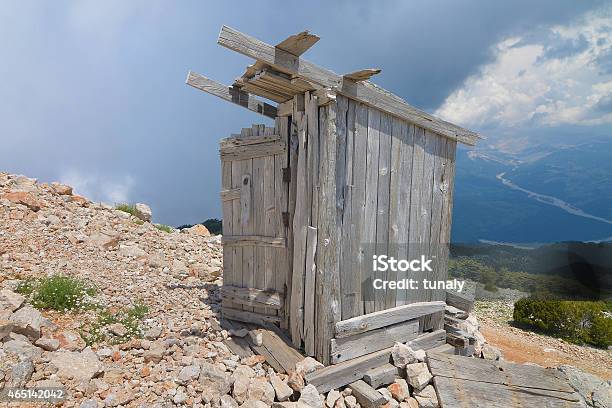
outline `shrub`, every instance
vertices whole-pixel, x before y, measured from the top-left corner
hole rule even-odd
[[[544,333],[560,337],[572,342],[581,344],[586,343],[601,347],[607,347],[612,345],[612,319],[610,315],[611,303],[601,302],[555,300],[532,297],[521,299],[514,304],[513,320],[520,325],[534,328]]]
[[[66,310],[81,309],[87,306],[86,297],[95,295],[95,288],[82,280],[62,275],[54,275],[42,278],[35,280],[25,280],[20,283],[17,288],[18,292],[28,296],[32,305],[37,308],[58,310],[62,311]]]
[[[168,233],[172,233],[174,230],[175,229],[170,226],[162,224],[156,224],[155,227],[159,230]]]

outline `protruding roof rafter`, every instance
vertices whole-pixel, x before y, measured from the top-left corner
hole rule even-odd
[[[277,115],[277,108],[260,100],[246,92],[234,87],[229,87],[194,72],[190,71],[187,76],[186,83],[193,87],[216,96],[227,101],[231,102],[246,108],[254,112],[259,113],[270,118],[275,119]]]

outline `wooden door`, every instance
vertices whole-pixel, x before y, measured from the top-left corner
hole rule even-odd
[[[267,128],[263,125],[255,125],[251,128],[243,129],[241,133],[220,141],[220,152],[222,164],[223,242],[224,268],[224,283],[222,289],[224,317],[244,321],[282,323],[284,316],[286,286],[289,269],[288,259],[287,230],[288,185],[284,180],[283,175],[287,166],[287,147],[286,132],[279,128]]]

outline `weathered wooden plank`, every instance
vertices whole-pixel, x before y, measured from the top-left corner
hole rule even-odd
[[[390,347],[397,342],[406,342],[417,337],[419,330],[419,325],[418,321],[403,322],[347,337],[339,338],[335,338],[331,340],[331,362],[334,364]]]
[[[239,188],[235,189],[231,189],[223,190],[220,192],[221,200],[224,202],[229,201],[236,200],[240,199],[241,194]],[[222,166],[228,165],[231,170],[231,162],[222,163]],[[228,215],[231,215],[231,212],[228,212]],[[224,218],[226,217],[224,213]],[[231,203],[230,206],[231,208]]]
[[[222,315],[224,318],[238,321],[247,323],[251,323],[260,325],[264,325],[268,323],[276,323],[276,324],[280,322],[280,318],[277,316],[260,314],[245,310],[239,310],[231,308],[225,307],[222,310]]]
[[[252,187],[252,213],[254,231],[255,235],[265,235],[265,214],[263,198],[264,190],[264,157],[253,158],[253,169],[251,181]],[[258,245],[253,247],[254,262],[253,263],[253,284],[252,288],[267,289],[265,286],[265,273],[264,269],[265,255],[265,247]],[[253,125],[253,136],[258,138],[263,132],[263,126]],[[265,312],[254,307],[255,312]]]
[[[350,384],[349,387],[352,391],[352,394],[357,400],[362,407],[369,408],[377,408],[382,406],[387,402],[386,398],[379,392],[362,380],[359,380],[355,382]]]
[[[366,167],[365,208],[363,224],[363,233],[361,238],[365,245],[364,261],[365,261],[362,279],[366,282],[363,289],[364,309],[365,314],[371,313],[375,311],[375,300],[376,296],[372,284],[372,280],[375,279],[373,272],[369,266],[370,261],[376,252],[375,246],[377,234],[376,230],[378,195],[379,158],[380,126],[380,110],[373,108],[368,108],[368,115],[367,145],[366,156]]]
[[[512,408],[535,407],[558,408],[573,408],[584,407],[576,393],[562,393],[546,390],[536,390],[520,387],[510,386],[442,377],[434,377],[434,383],[441,408],[458,407],[483,408]]]
[[[431,349],[429,351],[433,353],[453,354],[453,355],[457,353],[455,347],[450,344],[443,344],[445,345],[438,346]]]
[[[242,358],[252,357],[253,353],[248,343],[245,339],[237,337],[233,337],[231,338],[226,338],[223,342],[232,352]]]
[[[198,89],[211,94],[225,100],[236,104],[255,112],[271,118],[275,118],[277,113],[276,107],[272,106],[237,88],[229,87],[205,77],[197,73],[190,71],[187,77],[186,83],[191,86]]]
[[[280,135],[276,134],[265,134],[260,136],[254,137],[245,138],[237,137],[232,137],[221,139],[219,143],[221,151],[234,147],[239,146],[245,146],[258,144],[265,143],[272,143],[281,141]],[[274,128],[267,128],[266,131],[272,130]]]
[[[409,235],[410,188],[412,164],[412,147],[413,142],[410,126],[405,122],[394,117],[392,125],[392,140],[390,184],[389,225],[389,255],[394,256],[398,259],[407,259],[408,253]],[[396,291],[387,294],[386,304],[387,308],[405,304],[406,296],[405,291]],[[407,273],[389,272],[390,279],[408,278]]]
[[[381,69],[375,69],[369,68],[371,69],[365,69],[353,72],[346,74],[343,75],[343,78],[358,82],[359,81],[364,81],[368,80],[373,76],[379,74],[381,71]]]
[[[266,236],[280,236],[277,225],[275,187],[275,156],[271,155],[264,158],[263,172],[264,176],[263,205],[264,219],[263,232]],[[263,267],[264,277],[263,288],[275,288],[276,262],[275,258],[281,250],[271,247],[263,247],[264,257]],[[264,128],[264,137],[274,134],[274,128]],[[272,313],[272,310],[266,310],[266,313]]]
[[[351,264],[355,279],[358,283],[351,292],[345,293],[346,308],[342,308],[347,314],[346,318],[362,315],[364,311],[364,305],[362,289],[362,284],[367,277],[365,272],[370,264],[370,259],[366,259],[366,229],[365,218],[367,153],[369,108],[361,103],[356,103],[355,110],[355,125],[352,182],[351,189],[351,213],[352,221],[350,226],[351,230],[350,251],[353,256]],[[351,303],[353,312],[349,313],[348,297],[352,294],[354,299]]]
[[[278,49],[282,50],[291,54],[295,56],[300,56],[314,45],[315,43],[319,41],[320,37],[316,35],[312,34],[307,31],[303,31],[295,35],[290,36],[275,46]]]
[[[287,167],[288,153],[274,155],[274,164],[275,196],[275,223],[278,229],[277,236],[287,238],[287,230],[283,220],[283,213],[288,212],[288,185],[282,180],[283,169]],[[277,291],[283,291],[286,295],[285,302],[282,315],[284,316],[281,325],[283,328],[287,328],[289,324],[289,314],[288,312],[290,300],[290,281],[288,281],[289,267],[289,255],[288,248],[280,249],[276,260],[275,287]],[[288,129],[288,117],[276,118],[276,128],[278,133],[285,142],[289,144]]]
[[[432,116],[413,107],[397,96],[366,81],[357,82],[350,80],[344,81],[341,76],[272,46],[228,27],[223,26],[218,39],[218,44],[237,52],[268,64],[279,71],[298,76],[326,87],[334,88],[347,97],[360,101],[440,134],[467,144],[473,145],[480,138],[477,134]]]
[[[225,255],[225,248],[228,248],[228,252],[231,251],[232,257],[232,279],[226,283],[242,286],[243,282],[243,269],[242,248],[223,244]],[[231,202],[232,206],[232,230],[229,235],[225,234],[222,236],[236,236],[242,234],[241,213],[242,210],[240,200],[235,200]],[[231,166],[232,176],[231,185],[232,189],[240,189],[242,181],[242,172],[243,166],[240,161],[231,161]],[[236,309],[240,309],[243,307],[238,305],[237,304]]]
[[[288,292],[290,295],[288,300],[289,306],[287,313],[289,317],[289,329],[291,330],[292,325],[297,324],[296,319],[302,319],[304,316],[292,316],[290,309],[293,302],[292,296],[293,280],[293,258],[295,243],[295,233],[293,227],[293,220],[295,215],[297,186],[296,180],[297,176],[298,155],[299,141],[297,126],[297,115],[300,96],[295,95],[293,104],[294,110],[288,124],[288,141],[289,145],[288,154],[288,167],[291,180],[288,185],[288,193],[287,230],[288,266],[287,274],[288,276],[287,282]],[[297,339],[292,339],[292,341],[302,341]]]
[[[431,332],[422,334],[415,339],[408,342],[407,344],[415,350],[421,349],[426,350],[437,347],[446,343],[446,332],[443,330],[438,330]]]
[[[354,219],[353,212],[354,205],[353,200],[353,165],[353,160],[355,141],[355,127],[356,103],[346,98],[348,102],[348,107],[346,115],[346,121],[345,166],[344,199],[343,203],[342,226],[341,258],[340,263],[342,319],[348,319],[360,314],[359,310],[362,306],[360,297],[361,289],[361,273],[353,268],[353,263],[355,256],[353,238],[353,227],[356,220]]]
[[[474,298],[475,297],[453,291],[447,290],[446,293],[446,303],[449,305],[465,311],[467,312],[471,312],[473,308],[474,302]]]
[[[240,191],[241,191],[240,201],[241,209],[241,223],[243,228],[248,225],[251,219],[252,203],[252,191],[251,174],[243,174],[242,179]]]
[[[222,239],[224,245],[239,246],[268,246],[280,248],[285,248],[286,244],[286,238],[280,237],[271,237],[255,235],[240,235],[238,236],[223,236]]]
[[[284,153],[286,150],[286,143],[282,141],[246,145],[228,146],[221,149],[221,160],[244,160],[264,157]]]
[[[403,322],[419,318],[428,314],[444,311],[445,304],[442,300],[435,302],[426,302],[409,304],[387,309],[341,321],[336,324],[335,331],[335,338],[341,338],[351,336],[373,330]]]
[[[432,374],[436,376],[466,380],[491,384],[511,385],[531,389],[549,390],[567,393],[571,394],[574,390],[569,384],[565,374],[555,369],[548,369],[533,365],[523,365],[502,361],[496,361],[437,353],[428,352],[428,365]]]
[[[265,329],[260,329],[263,341],[263,345],[283,368],[287,372],[295,370],[295,364],[303,360],[305,358],[299,352],[284,341],[278,334],[271,330]]]
[[[298,135],[297,166],[296,177],[294,181],[296,188],[295,212],[293,218],[293,230],[294,234],[293,245],[293,251],[291,301],[291,321],[290,325],[292,342],[296,347],[300,347],[302,341],[304,337],[304,294],[305,262],[308,224],[306,202],[307,193],[306,178],[306,164],[307,160],[306,143],[306,125],[304,116],[304,112],[297,112],[296,110],[294,120],[296,122]]]
[[[251,306],[266,307],[274,309],[280,309],[282,306],[283,294],[270,289],[265,290],[253,288],[247,288],[223,285],[220,289],[223,298],[235,303],[245,305]]]
[[[389,254],[389,217],[390,183],[391,149],[392,141],[392,117],[385,113],[381,113],[380,118],[379,147],[378,182],[376,221],[376,254]],[[375,300],[374,310],[384,310],[387,306],[387,298],[392,290],[374,290]],[[386,281],[391,278],[386,270],[385,272],[379,271],[376,276]]]
[[[421,212],[424,199],[423,184],[424,158],[425,154],[424,150],[425,146],[424,130],[419,127],[414,127],[414,135],[411,185],[410,218],[409,241],[408,255],[407,259],[417,259],[424,253],[423,246],[423,242],[424,218]],[[421,291],[405,291],[406,295],[405,303],[410,303],[423,301],[424,297],[419,294]],[[426,277],[424,273],[420,272],[415,272],[410,276],[418,282],[421,282]]]
[[[315,303],[312,299],[312,296],[315,292],[316,264],[315,260],[316,256],[317,240],[317,229],[313,227],[309,226],[307,229],[306,261],[305,273],[304,294],[308,297],[304,307],[304,348],[307,355],[311,356],[315,356]]]
[[[368,370],[390,362],[391,349],[386,349],[335,365],[331,365],[317,370],[305,376],[305,380],[307,384],[313,384],[321,394],[327,392],[332,389],[336,389],[361,379]]]
[[[383,386],[393,383],[395,379],[401,377],[401,370],[391,364],[387,363],[379,367],[374,368],[369,370],[364,374],[363,379],[369,385],[376,389]]]
[[[339,269],[340,233],[337,221],[336,196],[336,139],[337,135],[336,126],[337,105],[333,103],[320,108],[320,128],[321,134],[320,147],[321,151],[319,181],[320,189],[318,232],[317,265],[317,304],[316,331],[317,335],[316,348],[316,358],[324,364],[329,364],[329,341],[334,335],[335,323],[341,320],[340,282]]]

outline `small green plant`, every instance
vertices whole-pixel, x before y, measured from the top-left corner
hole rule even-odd
[[[115,206],[115,209],[128,213],[133,216],[136,216],[136,210],[135,206],[127,203],[120,203]]]
[[[18,293],[26,296],[30,296],[34,290],[35,286],[35,280],[31,278],[27,278],[19,282],[15,290]]]
[[[175,229],[170,226],[162,224],[156,224],[155,227],[159,230],[168,233],[172,233],[174,230]]]
[[[138,338],[142,337],[141,321],[147,314],[149,310],[145,304],[138,302],[133,307],[126,309],[121,309],[113,313],[107,310],[103,310],[99,311],[97,318],[93,323],[81,325],[81,335],[87,345],[91,345],[109,340],[111,344],[120,344],[128,341],[132,338]],[[123,325],[126,329],[126,334],[122,336],[111,336],[108,332],[107,327],[117,323]]]
[[[143,225],[144,223],[144,221],[139,219],[135,219],[134,222],[135,224],[139,225]]]
[[[31,304],[35,307],[41,309],[50,309],[62,311],[80,309],[84,309],[88,307],[87,298],[95,295],[95,288],[82,280],[62,275],[52,275],[52,276],[36,279],[25,280],[20,283],[17,288],[18,292],[28,296]]]

